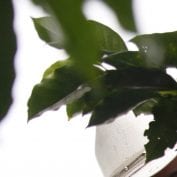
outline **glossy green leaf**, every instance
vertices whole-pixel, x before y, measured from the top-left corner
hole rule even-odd
[[[133,4],[132,0],[122,0],[124,1],[118,0],[104,0],[104,2],[108,4],[114,11],[117,15],[117,17],[119,20],[119,21],[123,27],[127,30],[129,30],[135,32],[136,32],[136,26],[134,18],[133,9]]]
[[[127,49],[126,45],[123,40],[118,33],[117,33],[107,26],[106,26],[103,24],[99,23],[95,21],[90,20],[88,21],[89,25],[93,28],[93,30],[95,37],[96,41],[94,42],[97,42],[99,46],[99,48],[102,52],[110,54],[108,53],[111,53],[124,51],[128,50]]]
[[[159,104],[154,107],[153,111],[154,119],[156,120],[150,123],[150,129],[145,131],[145,136],[147,136],[149,140],[149,141],[145,146],[147,154],[146,159],[147,162],[156,158],[158,158],[164,155],[164,151],[165,151],[167,147],[172,148],[173,148],[176,143],[177,139],[177,111],[176,107],[177,103],[177,97],[163,97],[159,102]]]
[[[113,66],[117,68],[118,69],[122,68],[139,67],[146,67],[145,60],[143,56],[140,52],[136,51],[125,51],[127,52],[122,52],[113,54],[108,56],[108,57],[103,58],[103,62],[104,62]]]
[[[117,117],[123,114],[124,114],[130,110],[138,104],[147,99],[151,98],[155,96],[155,93],[147,90],[141,90],[123,89],[125,90],[120,90],[112,91],[109,95],[105,97],[103,101],[98,104],[93,111],[90,121],[88,126],[98,125],[100,124],[109,122],[113,120]]]
[[[33,90],[30,98],[28,102],[28,114],[29,120],[36,116],[40,115],[40,114],[49,109],[54,110],[58,108],[63,104],[66,104],[69,99],[71,99],[67,97],[73,92],[76,91],[83,81],[79,75],[78,77],[78,75],[74,68],[65,66],[63,67],[55,70],[55,72],[49,77],[42,79],[41,83],[35,86]]]
[[[15,34],[13,28],[13,22],[14,14],[11,0],[6,0],[8,1],[0,1],[0,46],[1,50],[0,55],[0,120],[4,119],[3,118],[7,113],[12,102],[12,97],[11,92],[15,76],[14,65],[14,58],[16,50],[16,39]]]
[[[113,70],[107,71],[107,72],[104,78],[105,85],[106,85],[111,88],[126,88],[137,89],[142,88],[158,90],[176,90],[177,88],[177,84],[175,80],[164,72],[160,70],[156,69],[138,68],[132,67],[134,68],[123,69],[117,70]]]
[[[35,26],[35,28],[38,33],[39,37],[43,40],[48,44],[54,47],[59,48],[59,49],[64,48],[64,43],[65,45],[64,39],[64,35],[63,33],[57,22],[54,18],[55,17],[49,16],[51,17],[47,16],[49,17],[33,18],[32,19]]]
[[[177,36],[177,32],[175,31],[176,32],[162,33],[157,33],[153,34],[141,35],[137,36],[130,41],[134,42],[137,45],[140,50],[145,56],[147,66],[151,67],[162,68],[173,67],[177,67],[177,39],[176,41]]]
[[[89,126],[100,124],[105,122],[120,115],[125,113],[131,109],[135,108],[139,104],[144,101],[159,95],[158,91],[165,90],[172,90],[177,89],[177,84],[172,78],[162,71],[157,69],[134,68],[127,68],[129,69],[113,70],[107,71],[103,79],[103,82],[110,93],[110,95],[106,95],[102,101],[94,108],[92,116],[90,121]]]

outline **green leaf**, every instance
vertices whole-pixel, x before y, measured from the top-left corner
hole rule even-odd
[[[83,82],[82,78],[78,75],[74,68],[65,66],[63,67],[55,70],[51,76],[43,79],[42,79],[41,83],[36,85],[33,89],[32,94],[28,102],[28,114],[29,120],[36,116],[38,116],[45,111],[49,109],[54,110],[58,108],[63,104],[66,104],[72,96],[77,97],[76,93],[71,96],[70,94],[78,89],[78,88]]]
[[[104,98],[106,94],[105,89],[101,88],[101,89],[90,88],[90,90],[84,94],[83,95],[82,97],[76,100],[75,100],[71,103],[67,105],[67,113],[69,117],[70,118],[71,118],[75,115],[79,113],[82,113],[84,115],[88,113],[92,112],[96,105]]]
[[[113,66],[117,68],[118,69],[122,68],[139,67],[146,67],[145,60],[143,56],[140,52],[136,51],[125,51],[127,52],[122,52],[113,54],[108,56],[108,57],[103,58],[103,62],[104,62]]]
[[[177,85],[175,81],[168,75],[164,72],[160,70],[156,69],[138,68],[127,68],[129,69],[112,70],[108,70],[102,79],[108,94],[105,94],[103,98],[93,109],[93,113],[90,121],[89,126],[100,124],[108,121],[116,117],[121,115],[134,108],[141,103],[151,98],[155,98],[159,96],[159,91],[164,90],[172,90],[177,89]]]
[[[176,41],[177,36],[177,32],[175,31],[176,32],[162,33],[157,33],[153,34],[141,35],[137,36],[131,40],[132,42],[136,44],[142,53],[144,54],[147,66],[151,67],[162,68],[173,67],[177,67],[177,39]]]
[[[177,84],[176,83],[171,77],[161,70],[155,69],[135,68],[136,67],[132,68],[128,68],[119,70],[109,70],[105,72],[106,73],[99,76],[95,81],[103,84],[101,90],[100,88],[99,93],[97,89],[92,89],[84,95],[83,96],[80,100],[77,100],[69,105],[68,110],[69,117],[72,117],[75,113],[80,112],[86,113],[91,112],[100,101],[104,99],[104,98],[111,90],[118,89],[147,89],[152,90],[158,92],[158,94],[163,94],[160,92],[167,91],[171,91],[177,88]]]
[[[124,42],[120,36],[114,31],[108,27],[102,24],[95,21],[90,21],[92,20],[88,21],[90,27],[93,28],[93,33],[97,39],[96,43],[97,42],[101,51],[104,52],[112,53],[118,51],[123,51],[127,50],[126,46]],[[32,18],[33,21],[37,32],[38,32],[39,37],[50,45],[60,49],[65,47],[64,36],[62,35],[64,35],[61,29],[58,29],[57,22],[52,16],[48,17],[36,18]]]
[[[92,79],[97,76],[96,75],[92,69],[92,65],[96,63],[97,63],[98,59],[100,53],[98,44],[95,41],[95,36],[92,29],[89,25],[82,11],[82,6],[83,0],[67,1],[63,0],[59,1],[51,0],[32,0],[37,4],[38,4],[44,8],[48,13],[53,15],[55,17],[57,24],[61,24],[58,28],[62,27],[61,28],[65,37],[65,49],[71,57],[77,68],[77,72],[84,76],[84,77],[88,79]]]
[[[98,125],[100,124],[109,122],[113,120],[117,117],[123,114],[124,114],[130,110],[138,104],[147,99],[149,99],[155,96],[155,93],[150,91],[141,89],[142,90],[123,89],[125,90],[117,90],[113,91],[108,95],[104,98],[104,100],[97,105],[93,111],[90,121],[88,126]]]
[[[146,160],[147,162],[160,157],[164,155],[164,151],[169,147],[169,148],[173,148],[176,143],[177,139],[177,120],[176,122],[177,115],[177,111],[176,107],[177,103],[177,97],[173,97],[169,96],[170,97],[162,97],[158,104],[153,108],[154,121],[150,123],[150,127],[149,129],[145,131],[145,136],[147,136],[149,140],[149,141],[145,146],[146,151],[147,153]]]
[[[52,74],[53,76],[53,72],[54,73],[56,69],[63,68],[61,67],[68,66],[69,67],[71,63],[71,60],[67,59],[68,60],[58,61],[53,64],[47,69],[46,70],[43,75],[43,78],[46,78],[51,76]]]
[[[134,18],[133,9],[133,4],[132,0],[122,0],[124,1],[116,0],[104,0],[104,2],[108,4],[115,12],[119,20],[119,21],[124,28],[131,31],[136,32],[136,27]]]
[[[69,120],[73,117],[79,113],[81,113],[83,109],[84,105],[83,99],[81,98],[77,100],[75,100],[72,102],[68,104],[67,105],[67,109],[66,107],[68,118],[69,116]]]
[[[106,26],[103,24],[99,23],[95,21],[89,20],[88,22],[89,24],[93,29],[95,37],[97,41],[95,41],[99,44],[99,48],[102,52],[107,53],[113,53],[117,52],[126,51],[127,49],[127,48],[123,40],[118,33],[117,33],[110,28]]]
[[[48,17],[50,16],[46,17],[36,18],[32,18],[33,22],[35,26],[35,28],[40,38],[46,42],[48,44],[54,47],[59,48],[59,49],[64,48],[64,43],[65,45],[64,39],[64,35],[56,20],[52,16]]]
[[[148,115],[148,114],[152,114],[152,111],[154,107],[158,104],[158,101],[157,100],[153,98],[154,99],[151,99],[147,100],[139,105],[133,109],[133,111],[136,117],[137,116],[138,116],[143,113],[143,114]]]
[[[0,55],[0,120],[2,120],[5,115],[6,115],[9,109],[12,102],[12,97],[11,92],[15,76],[14,65],[14,58],[17,44],[16,43],[16,39],[15,34],[13,28],[13,23],[14,13],[12,4],[13,3],[9,0],[5,1],[0,1],[0,25],[1,23],[0,30],[0,46],[1,50]]]
[[[137,89],[142,88],[158,90],[158,91],[165,90],[176,90],[177,88],[177,84],[175,80],[164,72],[158,69],[138,68],[132,67],[134,68],[129,68],[117,70],[111,70],[107,71],[105,76],[104,79],[104,84],[111,88],[126,88]]]

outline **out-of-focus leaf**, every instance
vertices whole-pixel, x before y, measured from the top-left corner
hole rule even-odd
[[[32,92],[32,94],[28,102],[28,114],[29,120],[36,116],[40,115],[40,114],[49,109],[55,110],[55,109],[59,108],[62,104],[66,104],[69,98],[69,96],[72,92],[76,91],[83,81],[80,76],[79,77],[76,71],[71,67],[67,67],[63,67],[55,70],[51,76],[50,74],[50,77],[42,79],[41,83],[35,86]],[[75,92],[75,97],[77,97],[77,95]]]
[[[35,28],[38,33],[39,37],[43,40],[48,44],[54,47],[59,48],[59,49],[64,48],[64,43],[65,45],[64,39],[64,35],[62,31],[59,27],[57,21],[53,18],[55,17],[49,16],[51,17],[47,16],[49,17],[33,18],[32,19],[35,26]]]
[[[125,51],[127,52],[122,52],[113,54],[108,56],[108,57],[103,58],[103,62],[104,62],[113,66],[117,68],[118,69],[122,68],[139,67],[146,67],[145,60],[143,56],[140,52],[136,51]]]
[[[16,50],[16,39],[15,34],[13,28],[13,22],[14,14],[11,0],[8,0],[4,1],[0,1],[0,50],[1,48],[0,55],[0,120],[4,119],[3,118],[7,113],[12,102],[12,97],[11,92],[15,76],[14,67],[14,58]]]
[[[123,89],[125,90],[121,90],[113,91],[109,94],[111,95],[106,96],[103,101],[98,104],[93,111],[90,121],[88,126],[98,125],[104,123],[109,122],[113,120],[117,117],[127,112],[137,105],[138,104],[147,99],[149,99],[155,96],[155,93],[147,90],[141,90]]]
[[[108,4],[115,12],[117,15],[117,19],[118,17],[119,21],[123,27],[127,30],[129,30],[135,32],[136,32],[136,26],[134,18],[133,9],[133,4],[132,0],[122,0],[124,1],[118,0],[104,0],[104,2]]]
[[[143,113],[144,114],[149,115],[147,114],[152,114],[152,110],[157,103],[158,105],[158,101],[157,100],[153,98],[154,99],[151,99],[147,100],[133,109],[134,114],[137,116],[138,116]]]
[[[147,153],[146,160],[147,162],[160,157],[164,155],[164,151],[165,151],[167,147],[172,148],[173,148],[176,143],[177,139],[177,120],[176,122],[177,116],[177,111],[176,107],[177,103],[177,97],[163,97],[159,102],[154,108],[152,112],[153,112],[154,118],[156,120],[150,123],[150,127],[149,129],[145,131],[145,136],[147,136],[149,140],[149,141],[145,146],[146,151]]]
[[[82,5],[83,1],[81,0],[70,1],[62,0],[58,1],[54,0],[32,0],[37,4],[38,4],[44,8],[50,14],[54,15],[55,19],[59,23],[62,30],[64,34],[66,43],[65,48],[65,49],[69,54],[74,62],[78,72],[84,76],[89,79],[93,79],[96,75],[92,69],[92,65],[96,63],[97,63],[98,58],[100,53],[98,44],[95,41],[95,36],[92,29],[89,25],[88,22],[83,14],[82,9]]]
[[[93,32],[97,41],[94,41],[99,44],[99,49],[103,52],[111,53],[114,52],[119,51],[123,51],[127,50],[126,46],[124,42],[120,36],[114,31],[108,27],[98,22],[89,20],[88,23],[91,28],[93,28]],[[46,17],[38,18],[33,18],[33,20],[36,30],[38,33],[39,37],[50,45],[59,48],[65,48],[65,45],[64,36],[63,32],[58,30],[57,21],[52,16],[48,17],[50,16]]]
[[[176,90],[177,86],[177,84],[173,78],[162,71],[157,69],[137,68],[133,68],[135,67],[132,68],[116,70],[112,70],[108,71],[107,72],[104,78],[104,83],[111,88],[128,88],[135,89],[142,88],[160,90]]]
[[[102,52],[110,54],[108,53],[111,53],[124,51],[128,50],[127,49],[126,45],[123,40],[118,33],[117,33],[110,28],[102,24],[95,21],[90,20],[88,21],[89,25],[93,28],[93,30],[95,37],[96,41],[94,42],[97,42],[99,46],[99,48]]]
[[[141,35],[137,36],[131,40],[131,41],[137,45],[140,50],[145,56],[147,66],[151,67],[162,68],[173,67],[177,67],[177,32],[175,31],[176,32],[162,33],[158,33],[145,35]]]

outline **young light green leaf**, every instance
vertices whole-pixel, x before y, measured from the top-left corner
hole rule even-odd
[[[118,33],[117,33],[107,26],[98,22],[90,20],[88,22],[89,24],[93,29],[94,34],[98,44],[101,51],[105,53],[112,53],[124,51],[127,51],[127,49],[126,45],[123,40]]]
[[[38,34],[41,39],[47,43],[47,44],[60,49],[63,48],[64,48],[64,35],[61,29],[60,27],[59,29],[59,24],[57,22],[54,18],[55,17],[49,16],[51,17],[47,16],[46,17],[36,18],[32,18],[34,25]]]
[[[43,75],[43,78],[46,78],[52,76],[55,71],[56,70],[65,66],[70,66],[71,62],[72,61],[68,59],[66,60],[58,61],[53,64],[48,68],[46,69]]]
[[[159,33],[143,35],[136,36],[135,38],[131,39],[132,42],[136,44],[145,57],[145,61],[147,66],[150,67],[162,68],[163,69],[169,67],[177,67],[177,39],[176,41],[177,36],[177,32],[175,31],[176,32],[163,33]]]
[[[135,32],[137,31],[136,28],[136,27],[133,11],[133,4],[132,0],[122,0],[124,1],[118,0],[104,0],[104,2],[108,4],[115,12],[119,21],[123,27],[127,30]]]
[[[7,113],[12,103],[12,95],[11,93],[14,80],[15,76],[14,65],[14,59],[17,45],[16,43],[16,39],[15,34],[13,28],[14,18],[14,14],[12,2],[11,0],[6,0],[8,1],[0,1],[0,50],[1,48],[0,57],[0,121],[2,120]]]

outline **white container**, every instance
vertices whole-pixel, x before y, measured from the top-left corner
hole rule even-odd
[[[135,117],[133,113],[129,113],[116,119],[115,121],[109,124],[101,125],[96,128],[96,155],[98,162],[105,177],[117,177],[126,176],[127,173],[132,174],[140,168],[141,168],[144,163],[145,159],[145,154],[144,145],[147,141],[147,138],[143,136],[145,129],[149,128],[148,127],[149,123],[152,119],[152,117]]]

